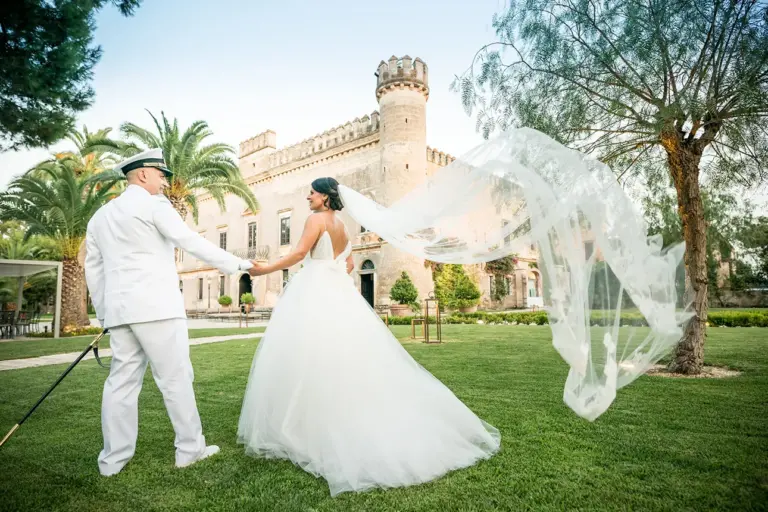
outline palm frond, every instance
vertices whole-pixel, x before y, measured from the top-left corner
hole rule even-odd
[[[48,237],[56,241],[61,248],[62,256],[66,258],[76,257],[79,246],[85,235],[88,222],[93,215],[109,198],[113,194],[112,185],[117,182],[116,175],[78,175],[71,166],[62,161],[55,165],[50,163],[38,169],[40,175],[26,174],[12,181],[6,192],[0,194],[0,220],[15,220],[25,223],[27,239],[39,235]]]

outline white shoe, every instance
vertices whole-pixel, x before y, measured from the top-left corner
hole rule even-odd
[[[110,477],[115,475],[121,472],[125,465],[126,464],[105,465],[99,465],[99,470],[101,475],[105,477]]]
[[[218,453],[220,450],[219,446],[215,445],[211,445],[206,447],[204,451],[199,457],[188,462],[182,464],[176,463],[176,468],[184,468]]]

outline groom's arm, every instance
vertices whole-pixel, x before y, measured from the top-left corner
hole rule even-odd
[[[153,209],[153,222],[163,236],[173,242],[176,246],[198,258],[219,269],[226,274],[235,274],[238,270],[246,271],[252,268],[253,264],[248,260],[241,259],[213,244],[188,227],[165,196],[157,196]]]

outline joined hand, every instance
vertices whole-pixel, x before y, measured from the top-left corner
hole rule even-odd
[[[258,263],[256,261],[252,261],[253,265],[253,267],[248,271],[251,276],[255,277],[264,275],[268,273],[266,269],[266,266]]]

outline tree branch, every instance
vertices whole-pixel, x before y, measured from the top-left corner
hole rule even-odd
[[[658,100],[654,97],[651,89],[644,79],[626,60],[611,41],[598,26],[589,15],[583,13],[571,5],[568,5],[570,9],[578,14],[585,15],[592,25],[597,31],[607,42],[616,53],[616,54],[640,80],[642,84],[647,88],[648,95],[625,80],[626,79],[608,63],[601,59],[598,53],[594,51],[590,45],[579,36],[574,33],[572,28],[552,11],[542,10],[554,18],[571,33],[573,39],[589,52],[598,62],[628,90],[643,100],[653,105],[658,106]]]
[[[523,57],[521,53],[513,43],[511,46],[517,53],[521,63],[526,66],[529,70],[550,75],[555,76],[573,85],[582,89],[592,95],[600,98],[606,101],[619,103],[623,107],[632,112],[635,116],[635,120],[640,124],[647,124],[643,117],[632,107],[614,98],[609,98],[595,91],[589,87],[576,81],[569,77],[563,74],[550,69],[536,68],[529,64]]]
[[[692,82],[695,75],[698,74],[698,79],[692,97],[697,98],[704,78],[707,74],[711,61],[704,62],[710,45],[713,41],[717,18],[720,5],[719,0],[714,4],[714,9],[705,40],[695,64],[692,66],[689,77],[681,92],[685,93]],[[697,4],[697,10],[703,15],[705,14],[699,9]],[[704,69],[699,70],[700,67]]]

